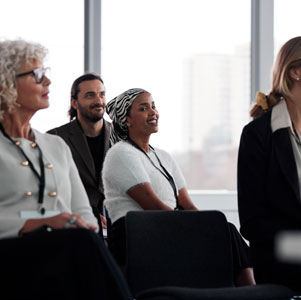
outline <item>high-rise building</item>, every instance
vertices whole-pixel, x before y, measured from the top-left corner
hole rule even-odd
[[[242,47],[233,55],[208,55],[202,54],[191,57],[185,64],[185,88],[185,113],[184,132],[184,143],[190,151],[198,151],[210,147],[232,147],[238,145],[242,127],[248,122],[248,111],[250,107],[250,64],[249,53],[246,47]]]

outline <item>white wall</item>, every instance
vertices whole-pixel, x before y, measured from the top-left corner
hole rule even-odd
[[[225,214],[228,221],[234,224],[237,227],[238,231],[240,227],[238,214],[237,195],[237,191],[228,191],[220,190],[222,191],[214,190],[189,190],[189,194],[192,200],[199,210],[217,210],[221,211]]]

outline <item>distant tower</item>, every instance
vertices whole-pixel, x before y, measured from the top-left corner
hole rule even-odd
[[[240,137],[242,127],[248,122],[248,111],[250,107],[250,86],[249,47],[240,47],[235,55],[195,55],[185,63],[184,90],[186,91],[185,96],[185,121],[183,129],[185,133],[184,138],[184,143],[190,151],[199,151],[206,147],[231,147],[237,145]]]

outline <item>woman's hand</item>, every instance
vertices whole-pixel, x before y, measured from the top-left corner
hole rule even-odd
[[[66,214],[65,212],[58,215],[51,217],[47,218],[35,219],[28,219],[25,223],[23,227],[20,231],[20,234],[22,234],[30,232],[36,229],[41,226],[46,225],[54,229],[75,228],[84,228],[92,230],[96,230],[97,226],[93,224],[91,224],[87,222],[79,215],[67,213]]]
[[[183,188],[178,191],[178,197],[179,205],[183,207],[184,210],[198,210],[197,208],[192,201],[190,197],[186,188]]]
[[[85,221],[80,215],[66,213],[62,213],[58,215],[53,217],[43,219],[45,220],[44,224],[54,229],[71,228],[83,228],[95,230],[97,229],[97,226],[96,226]]]

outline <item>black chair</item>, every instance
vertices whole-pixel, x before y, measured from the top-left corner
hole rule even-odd
[[[0,264],[1,268],[0,283],[3,299],[31,299],[29,300],[78,299],[131,300],[133,298],[126,281],[122,273],[109,252],[102,239],[99,235],[85,229],[68,229],[64,230],[55,230],[51,232],[43,231],[37,231],[29,234],[23,237],[3,239],[0,240]],[[96,278],[91,274],[98,274]]]
[[[85,229],[71,229],[50,231],[42,229],[19,238],[0,239],[0,264],[1,268],[0,285],[2,295],[1,299],[10,300],[52,300],[57,299],[72,300],[76,299],[129,300],[134,299],[123,274],[99,235]],[[152,290],[141,294],[144,300],[173,300],[172,296],[155,291],[156,295],[152,294]],[[98,269],[98,277],[93,279],[89,270]],[[89,247],[89,255],[81,250]],[[67,255],[58,257],[57,254],[63,252]],[[94,292],[92,296],[90,289],[93,285]],[[46,256],[45,249],[49,250]],[[137,296],[135,300],[141,300]]]
[[[220,211],[141,211],[139,212],[129,212],[126,216],[126,235],[127,247],[126,276],[132,293],[139,296],[139,299],[143,299],[143,295],[156,295],[167,296],[173,299],[283,299],[290,299],[294,293],[286,287],[274,285],[234,287],[233,278],[232,257],[230,235],[228,223],[225,217]],[[149,288],[153,290],[146,292]]]
[[[200,289],[196,288],[174,287],[163,287],[155,288],[141,292],[137,294],[137,300],[165,299],[182,300],[233,300],[237,299],[242,300],[286,300],[301,299],[297,296],[295,299],[292,295],[292,292],[289,288],[282,286],[270,284],[268,285],[264,285],[240,287],[232,288],[234,287],[216,288],[204,288]]]

